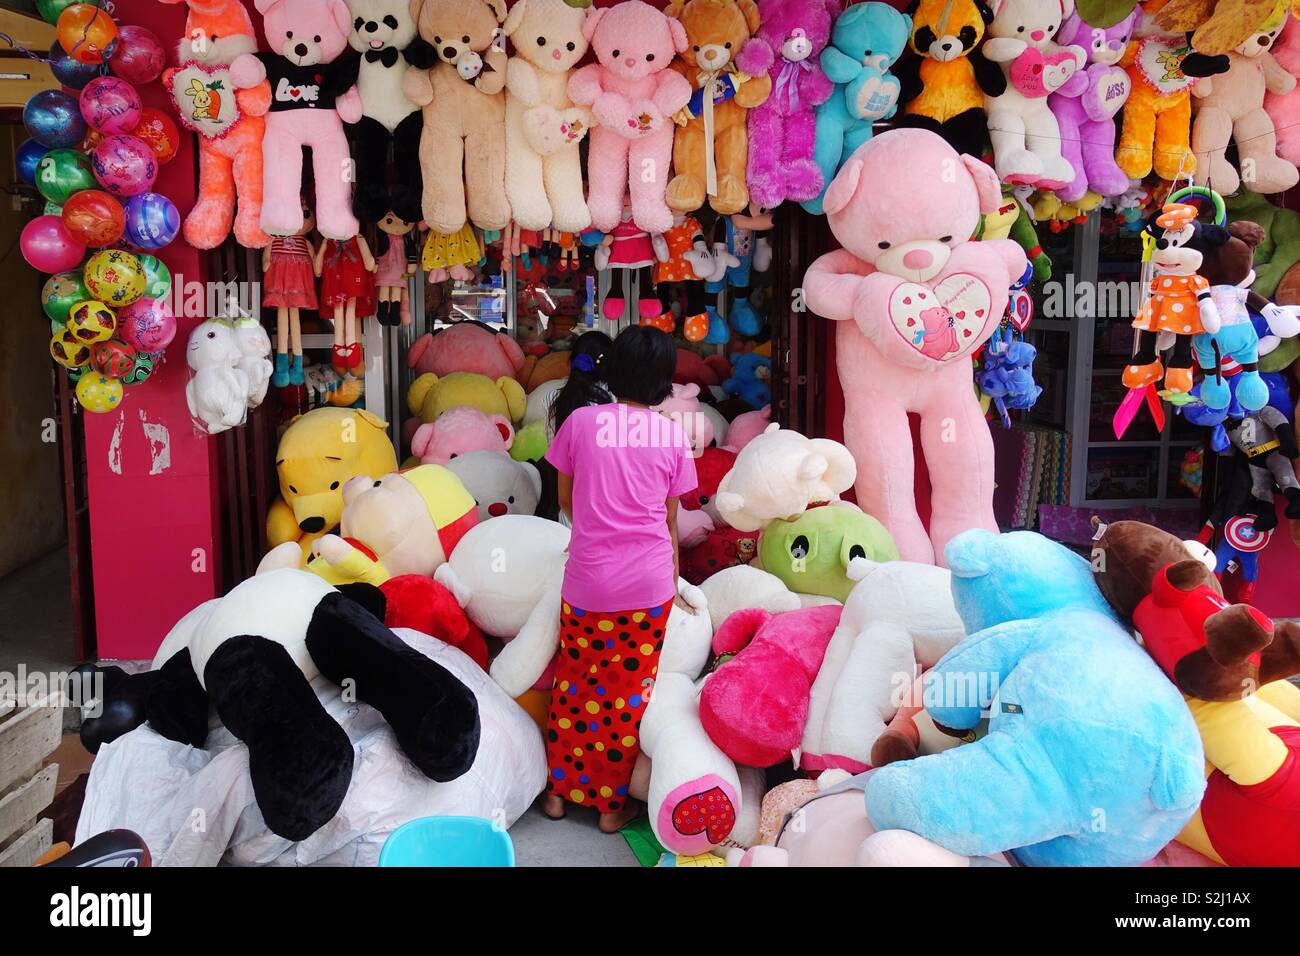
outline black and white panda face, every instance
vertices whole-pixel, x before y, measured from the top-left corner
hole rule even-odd
[[[416,25],[410,14],[409,4],[401,0],[349,0],[349,6],[352,16],[352,27],[349,37],[350,46],[359,52],[378,51],[388,48],[403,50],[415,39]]]

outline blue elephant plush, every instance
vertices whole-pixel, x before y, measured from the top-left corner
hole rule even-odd
[[[1118,620],[1095,585],[1088,561],[1037,533],[970,530],[952,539],[945,550],[955,603],[969,635],[927,674],[925,708],[937,723],[953,729],[974,729],[985,710],[990,716],[987,736],[975,743],[875,770],[866,790],[867,813],[876,829],[908,830],[957,853],[975,857],[1007,850],[1026,865],[1138,865],[1152,859],[1190,820],[1205,790],[1204,759],[1199,734],[1182,696]]]
[[[912,19],[882,1],[853,4],[836,21],[830,42],[821,53],[820,64],[827,77],[837,85],[835,92],[816,109],[816,137],[814,159],[821,171],[825,185],[820,196],[801,204],[808,212],[820,215],[823,211],[823,196],[843,161],[872,136],[874,122],[892,117],[896,112],[901,89],[900,81],[887,71],[902,54],[912,30]]]
[[[721,386],[727,395],[739,397],[754,408],[760,409],[771,402],[770,386],[771,368],[771,358],[755,353],[749,352],[732,355],[732,374]]]

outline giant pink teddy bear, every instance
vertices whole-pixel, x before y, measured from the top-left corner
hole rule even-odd
[[[328,239],[347,240],[358,234],[358,221],[352,213],[351,181],[345,173],[352,163],[342,123],[356,123],[362,116],[362,102],[355,86],[356,66],[341,56],[348,50],[351,15],[345,0],[255,0],[271,53],[245,54],[232,63],[231,78],[242,89],[267,79],[271,88],[271,103],[262,144],[264,188],[261,216],[261,229],[275,237],[298,234],[304,221],[301,200],[303,146],[312,148],[317,230]]]
[[[828,100],[835,88],[820,66],[820,57],[841,9],[837,0],[764,0],[760,3],[761,21],[759,31],[737,59],[737,68],[746,73],[766,72],[772,80],[772,91],[766,101],[748,112],[749,152],[747,178],[753,203],[771,209],[786,200],[803,203],[820,195],[825,181],[814,159],[815,131],[815,108]]]
[[[630,192],[633,218],[638,227],[652,233],[666,233],[673,225],[673,215],[664,199],[670,167],[674,128],[673,115],[687,104],[693,90],[683,75],[669,68],[675,54],[685,51],[688,41],[683,25],[641,0],[626,0],[611,7],[593,10],[581,26],[598,62],[577,70],[569,80],[569,96],[576,105],[590,107],[598,125],[591,130],[588,159],[588,207],[594,228],[609,233],[621,220],[625,194]]]
[[[1021,247],[1011,240],[968,241],[983,214],[994,212],[1002,202],[999,182],[992,168],[971,156],[959,154],[935,133],[917,129],[894,129],[858,148],[837,174],[824,198],[829,225],[843,248],[820,257],[807,271],[802,288],[811,311],[837,322],[837,368],[846,399],[844,438],[857,463],[856,495],[859,506],[887,526],[904,560],[933,564],[950,538],[974,526],[997,531],[992,508],[994,446],[972,384],[972,354],[986,342],[1005,314],[1009,286],[1022,276],[1028,262]],[[917,513],[913,487],[914,465],[909,413],[920,418],[920,438],[933,492],[929,535]],[[951,333],[943,355],[934,354],[922,315],[937,307],[946,311]]]
[[[1287,161],[1300,166],[1300,126],[1296,119],[1300,114],[1300,83],[1291,92],[1283,94],[1268,92],[1265,97],[1265,108],[1272,119],[1276,130],[1277,154]],[[1300,79],[1300,20],[1293,16],[1289,19],[1271,50],[1274,60],[1288,73]]]
[[[412,455],[420,459],[421,464],[446,465],[450,459],[475,451],[488,451],[507,456],[514,439],[514,430],[509,420],[500,414],[489,415],[473,407],[463,406],[449,409],[432,422],[421,424],[412,436],[410,443]]]

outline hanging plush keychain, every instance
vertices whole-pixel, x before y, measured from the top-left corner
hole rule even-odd
[[[1033,407],[1043,390],[1034,380],[1032,367],[1037,355],[1036,348],[1024,340],[1023,335],[1033,318],[1034,306],[1028,288],[1034,277],[1034,265],[1030,262],[1020,278],[1010,289],[1006,313],[999,329],[990,339],[983,352],[981,369],[976,376],[977,384],[988,402],[996,406],[1004,427],[1012,425],[1008,410],[1023,410]]]
[[[1227,216],[1221,196],[1202,187],[1187,187],[1171,195],[1169,201],[1143,234],[1143,278],[1151,277],[1145,288],[1150,292],[1133,323],[1136,333],[1133,357],[1122,373],[1122,381],[1129,391],[1117,412],[1113,423],[1116,436],[1121,439],[1144,397],[1157,423],[1163,427],[1163,409],[1158,412],[1160,396],[1178,404],[1190,400],[1193,360],[1192,341],[1196,333],[1217,333],[1222,323],[1207,280],[1198,273],[1207,251],[1225,244],[1230,237],[1223,224]],[[1198,222],[1198,207],[1178,200],[1196,195],[1213,201],[1217,220],[1211,225]],[[1161,361],[1160,354],[1172,344],[1172,351],[1166,363]],[[1156,383],[1163,379],[1164,393],[1156,392]]]

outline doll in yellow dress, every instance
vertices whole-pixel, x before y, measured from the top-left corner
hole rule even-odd
[[[430,231],[423,250],[422,263],[430,283],[440,283],[450,278],[468,282],[473,276],[468,266],[479,262],[482,257],[482,251],[472,225],[467,222],[455,233],[446,234]]]

